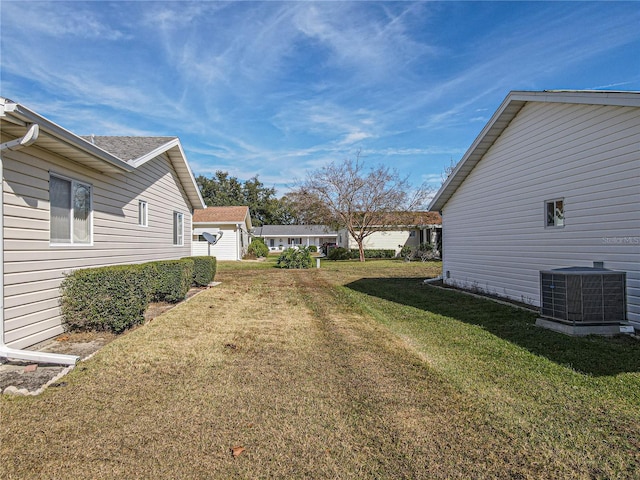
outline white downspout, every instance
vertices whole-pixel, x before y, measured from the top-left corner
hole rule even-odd
[[[75,365],[80,357],[76,356],[16,349],[6,346],[4,339],[4,226],[4,207],[3,196],[4,192],[3,183],[3,165],[2,158],[0,155],[0,358],[8,358],[35,362],[68,365]],[[14,151],[30,145],[37,140],[39,133],[39,126],[34,123],[23,137],[4,143],[0,144],[0,152],[8,149]]]

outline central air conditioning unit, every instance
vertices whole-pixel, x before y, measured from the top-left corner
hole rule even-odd
[[[541,316],[537,321],[536,325],[573,335],[603,334],[608,335],[620,333],[620,324],[626,321],[626,273],[597,268],[583,267],[570,267],[540,272]]]

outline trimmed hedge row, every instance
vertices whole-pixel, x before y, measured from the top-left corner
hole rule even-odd
[[[64,318],[70,330],[92,330],[120,332],[144,321],[144,313],[153,295],[154,279],[157,275],[156,266],[149,264],[84,269],[75,271],[66,277],[62,283],[61,309]]]
[[[151,301],[164,301],[175,303],[185,299],[190,286],[205,286],[213,281],[216,269],[216,259],[212,257],[188,257],[183,259],[151,262],[143,264],[112,266],[77,270],[66,276],[61,285],[61,307],[63,318],[70,330],[91,330],[121,332],[144,321],[144,313]]]
[[[365,249],[364,252],[365,258],[373,259],[390,258],[396,258],[396,253],[394,249]],[[352,258],[359,258],[359,253],[358,249],[351,249]]]
[[[181,259],[179,260],[169,260],[153,262],[157,268],[158,274],[155,285],[153,300],[158,301],[165,301],[171,303],[176,303],[184,299],[193,281],[194,275],[194,264],[193,260],[187,259]]]
[[[338,247],[331,250],[327,258],[330,260],[337,260],[360,259],[359,249],[352,249],[348,250],[342,247]],[[364,249],[364,255],[366,259],[395,258],[396,254],[394,249]]]
[[[193,275],[193,286],[206,286],[210,284],[215,277],[217,266],[217,261],[215,257],[207,256],[195,256],[193,257],[184,257],[187,259],[193,260],[194,264]]]

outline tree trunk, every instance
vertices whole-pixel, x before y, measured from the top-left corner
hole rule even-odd
[[[363,240],[360,240],[356,243],[358,243],[359,254],[360,258],[359,257],[360,262],[365,262],[364,249],[363,244]]]

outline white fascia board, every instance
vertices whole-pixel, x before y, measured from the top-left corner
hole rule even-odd
[[[138,168],[149,161],[170,150],[170,149],[180,145],[179,138],[175,138],[140,157],[129,161],[129,164],[136,168]]]
[[[452,172],[447,178],[432,200],[428,208],[429,211],[441,211],[444,205],[480,159],[481,155],[474,155],[484,140],[492,130],[509,105],[514,100],[514,96],[518,97],[528,92],[511,92],[504,100],[488,122],[481,131]],[[510,123],[506,122],[505,126],[500,129],[500,133]],[[516,111],[509,119],[509,121],[518,113]],[[489,150],[487,146],[483,151]],[[525,102],[519,98],[518,100]]]
[[[160,146],[148,153],[140,157],[129,162],[134,168],[138,168],[147,162],[155,158],[164,153],[168,154],[172,163],[177,156],[180,165],[173,165],[189,197],[189,199],[195,209],[202,209],[207,207],[198,187],[194,176],[190,168],[179,138],[175,138]],[[171,150],[176,150],[179,154],[175,156],[169,155]]]
[[[26,124],[38,124],[42,132],[55,139],[68,145],[91,155],[125,172],[130,172],[134,170],[128,163],[101,149],[90,142],[76,135],[68,130],[27,108],[20,104],[14,103],[6,103],[7,99],[2,99],[2,116],[10,118],[7,113],[12,117],[18,119]]]
[[[612,91],[590,90],[547,90],[543,91],[512,91],[509,96],[514,100],[519,100],[536,102],[559,103],[600,105],[617,106],[640,107],[640,92],[634,91]]]
[[[192,224],[195,228],[195,226],[214,225],[224,225],[235,226],[242,222],[234,221],[218,221],[220,222],[212,221],[207,221],[205,222],[192,222]]]
[[[640,107],[640,92],[598,91],[546,90],[548,91],[511,91],[476,138],[472,144],[433,198],[429,206],[429,210],[441,211],[449,199],[486,152],[527,102],[560,103]]]

